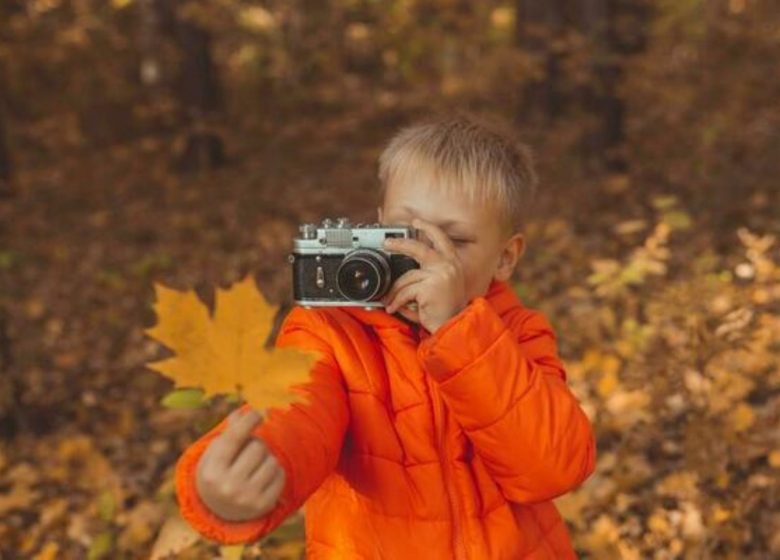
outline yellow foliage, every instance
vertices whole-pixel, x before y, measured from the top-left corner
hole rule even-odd
[[[177,508],[174,513],[166,519],[151,550],[150,560],[160,560],[179,554],[196,543],[201,539],[200,535],[192,527],[188,522],[184,520]]]
[[[775,237],[738,230],[745,253],[725,270],[720,268],[725,261],[706,253],[692,260],[684,251],[671,255],[668,240],[687,226],[688,216],[675,208],[677,201],[671,197],[654,200],[660,221],[640,245],[623,257],[588,255],[592,272],[588,280],[590,296],[577,294],[577,310],[568,333],[582,333],[579,339],[582,358],[571,365],[579,373],[573,384],[587,409],[599,412],[593,416],[597,432],[614,437],[614,443],[602,444],[595,474],[568,500],[561,500],[563,514],[582,532],[575,539],[578,548],[597,558],[660,557],[699,557],[710,539],[734,550],[743,542],[746,524],[752,524],[755,539],[776,532],[780,519],[746,511],[743,504],[747,495],[764,504],[770,504],[780,466],[780,450],[773,435],[780,373],[776,336],[780,329],[780,272],[774,252]],[[624,237],[642,229],[629,219],[614,230]],[[666,262],[674,263],[674,274],[662,282],[650,282],[652,275],[666,274]],[[677,266],[689,262],[691,268],[681,275]],[[768,546],[780,552],[780,538]]]
[[[272,13],[260,6],[248,6],[239,11],[238,22],[244,27],[252,31],[256,31],[265,32],[274,29],[277,25],[276,19]]]
[[[673,473],[661,480],[657,487],[658,492],[662,495],[670,496],[682,499],[693,499],[697,497],[698,493],[698,475],[693,472],[684,472]]]
[[[634,390],[630,391],[617,391],[608,398],[605,404],[606,408],[614,417],[615,424],[623,428],[626,428],[642,420],[648,420],[652,417],[647,408],[650,402],[650,396],[644,390]]]
[[[240,544],[236,545],[225,545],[220,547],[220,556],[219,560],[241,560],[243,557],[244,551],[246,547],[244,544]]]
[[[707,368],[712,376],[714,382],[708,403],[710,411],[714,414],[718,414],[732,409],[735,403],[744,398],[753,388],[755,384],[751,379],[739,373],[720,368],[713,363]]]
[[[603,513],[595,521],[589,533],[582,537],[582,544],[588,551],[596,557],[604,558],[613,557],[617,557],[618,551],[618,544],[620,541],[619,528],[612,518]]]
[[[59,551],[59,547],[57,543],[51,541],[46,543],[40,552],[35,555],[34,560],[55,560],[58,556]]]
[[[671,535],[672,529],[667,517],[666,512],[662,509],[655,510],[649,518],[647,523],[649,528],[653,533],[657,533],[663,537],[667,537]]]
[[[752,407],[746,403],[740,401],[729,416],[730,423],[735,432],[743,431],[752,426],[755,421],[755,413]]]
[[[265,349],[264,345],[270,333],[276,308],[268,304],[249,276],[226,291],[217,289],[214,318],[210,317],[207,307],[198,299],[194,291],[181,292],[156,284],[157,300],[155,307],[159,323],[144,332],[177,352],[175,357],[147,364],[149,368],[157,371],[173,380],[177,387],[202,387],[206,398],[219,394],[238,393],[257,410],[286,405],[297,400],[297,395],[289,389],[308,380],[311,367],[316,360],[316,353],[289,348]]]
[[[716,504],[713,508],[711,514],[712,521],[717,524],[723,523],[731,517],[731,512],[723,507],[719,504]]]
[[[598,383],[597,388],[599,395],[603,397],[606,397],[613,393],[618,386],[619,382],[616,374],[612,371],[606,371],[602,376]]]

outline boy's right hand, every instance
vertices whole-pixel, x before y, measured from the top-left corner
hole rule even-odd
[[[198,464],[196,476],[196,488],[201,499],[217,516],[228,521],[244,521],[261,517],[274,508],[285,485],[285,471],[261,439],[251,434],[252,430],[262,418],[256,410],[251,409],[239,416],[237,410],[229,415],[227,428],[209,444]]]

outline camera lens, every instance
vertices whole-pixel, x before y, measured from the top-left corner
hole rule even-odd
[[[344,298],[355,301],[368,301],[382,296],[387,286],[390,276],[390,267],[384,256],[377,252],[369,249],[359,249],[347,255],[342,262],[337,272],[337,285]]]

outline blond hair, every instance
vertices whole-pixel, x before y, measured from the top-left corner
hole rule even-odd
[[[504,232],[508,234],[522,230],[535,196],[538,182],[529,148],[518,140],[514,132],[503,124],[463,113],[450,116],[439,116],[427,119],[401,129],[389,142],[379,158],[380,204],[388,184],[396,180],[426,172],[431,173],[437,187],[466,195],[472,204],[489,205],[499,213]]]

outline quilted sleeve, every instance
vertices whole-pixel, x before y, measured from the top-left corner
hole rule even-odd
[[[175,488],[182,516],[203,536],[224,544],[246,543],[256,541],[272,531],[300,507],[337,465],[349,417],[346,392],[342,375],[329,344],[323,337],[327,330],[326,322],[313,311],[295,307],[286,317],[276,341],[276,347],[292,346],[320,351],[320,357],[312,368],[310,381],[294,389],[308,398],[283,409],[269,409],[265,419],[252,433],[262,439],[286,471],[286,482],[280,500],[274,509],[261,518],[240,522],[231,522],[220,518],[208,509],[196,493],[195,476],[198,461],[211,441],[227,427],[227,418],[223,420],[184,451],[175,468]]]
[[[521,504],[552,499],[576,487],[593,472],[595,460],[595,440],[590,422],[566,383],[565,371],[557,353],[554,334],[543,314],[526,308],[512,319],[509,328],[484,297],[477,297],[463,310],[421,343],[418,349],[418,357],[424,369],[435,381],[446,404],[465,431],[479,456],[507,499]]]

